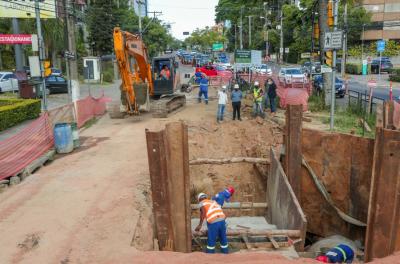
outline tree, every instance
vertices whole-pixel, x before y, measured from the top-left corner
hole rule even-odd
[[[206,29],[196,29],[189,37],[185,39],[185,44],[190,46],[193,47],[197,47],[202,50],[207,50],[212,48],[213,43],[223,43],[227,41],[227,38],[220,33],[208,27],[204,28]]]

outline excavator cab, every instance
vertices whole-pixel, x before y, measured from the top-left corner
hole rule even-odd
[[[176,84],[176,70],[174,57],[157,57],[153,59],[152,69],[153,73],[152,75],[153,77],[153,83],[154,87],[153,94],[154,97],[159,97],[162,95],[170,95],[174,93]],[[165,75],[165,70],[169,70],[169,76]]]

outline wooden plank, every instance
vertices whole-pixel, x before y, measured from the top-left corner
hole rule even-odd
[[[381,258],[392,254],[400,249],[400,150],[400,131],[378,128],[376,134],[374,155],[372,181],[370,195],[368,219],[368,223],[366,235],[365,254],[365,260],[370,261],[375,258]]]
[[[249,229],[251,230],[245,229],[244,230],[238,229],[228,229],[227,232],[227,236],[240,236],[244,234],[248,236],[286,236],[292,238],[301,238],[302,234],[302,230],[286,230],[282,229],[272,230],[271,229],[259,230],[260,229],[255,230]],[[207,230],[201,230],[196,234],[199,236],[207,236]]]
[[[241,157],[233,157],[231,158],[213,159],[203,158],[199,158],[192,160],[190,160],[188,164],[193,165],[214,164],[220,165],[224,164],[241,163],[265,164],[269,164],[269,160],[264,158]]]
[[[303,110],[301,105],[288,105],[286,111],[285,142],[285,172],[296,196],[300,201],[301,197],[301,191],[302,157],[301,143],[302,137],[302,112]]]
[[[269,208],[267,212],[267,219],[270,224],[276,225],[278,229],[292,229],[299,230],[299,237],[302,241],[296,246],[296,249],[302,251],[304,247],[305,236],[307,228],[307,221],[302,209],[286,176],[278,158],[275,152],[271,148],[271,156],[270,154],[271,161],[270,172],[267,185],[267,201]]]
[[[280,247],[276,240],[271,236],[268,236],[268,238],[271,242],[273,246],[275,249],[279,249]]]
[[[168,182],[169,198],[170,196],[171,219],[173,227],[174,241],[174,250],[178,252],[191,252],[191,235],[190,220],[187,216],[191,214],[190,210],[189,175],[187,127],[181,122],[175,122],[173,123],[167,124],[164,136],[167,152],[166,158],[167,162]]]
[[[170,216],[170,202],[168,188],[167,169],[165,148],[164,139],[164,131],[156,132],[151,132],[146,129],[146,134],[148,158],[152,195],[153,209],[155,224],[155,231],[159,244],[159,248],[162,250],[169,248],[168,241],[172,240],[173,236],[172,229],[172,224]]]

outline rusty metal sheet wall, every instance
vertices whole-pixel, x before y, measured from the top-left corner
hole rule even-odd
[[[146,129],[147,146],[151,184],[153,204],[153,210],[155,221],[157,240],[158,238],[160,250],[173,250],[179,252],[191,252],[190,200],[189,185],[190,180],[189,171],[188,143],[187,126],[180,122],[168,124],[165,130],[158,132],[151,132]]]
[[[390,255],[395,252],[400,250],[400,131],[378,128],[376,136],[373,171],[371,191],[369,207],[368,224],[366,237],[365,254],[366,261],[370,261],[374,258],[381,258]]]
[[[267,200],[268,208],[266,217],[269,223],[276,225],[278,229],[284,229],[301,230],[301,237],[302,241],[296,247],[297,250],[303,251],[305,238],[307,227],[307,221],[304,213],[291,187],[278,158],[276,153],[271,148],[271,158],[270,173],[268,177],[267,190]]]
[[[334,133],[320,131],[308,129],[303,129],[302,142],[302,147],[303,155],[327,190],[330,194],[336,206],[349,215],[363,222],[367,222],[369,196],[373,158],[374,146],[374,140],[346,134]],[[319,192],[307,170],[303,168],[302,173],[302,193],[301,204],[308,220],[308,231],[321,236],[328,236],[334,234],[339,234],[352,239],[359,239],[364,242],[365,232],[365,228],[355,226],[348,224],[342,220],[325,200]]]

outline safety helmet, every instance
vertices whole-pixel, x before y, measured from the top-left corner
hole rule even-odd
[[[223,85],[222,88],[222,90],[226,90],[227,86],[225,85]]]
[[[233,195],[235,191],[233,187],[228,187],[227,190],[230,194],[232,196]]]
[[[239,85],[237,84],[235,84],[234,87],[234,89],[239,89]]]
[[[199,199],[206,198],[207,198],[207,195],[204,193],[199,193],[197,198],[199,202],[201,200]]]
[[[322,256],[318,256],[316,259],[317,261],[325,263],[330,263],[327,261],[329,261],[328,257],[324,255],[320,255]]]
[[[259,86],[259,82],[257,81],[255,81],[254,84],[255,86]]]

